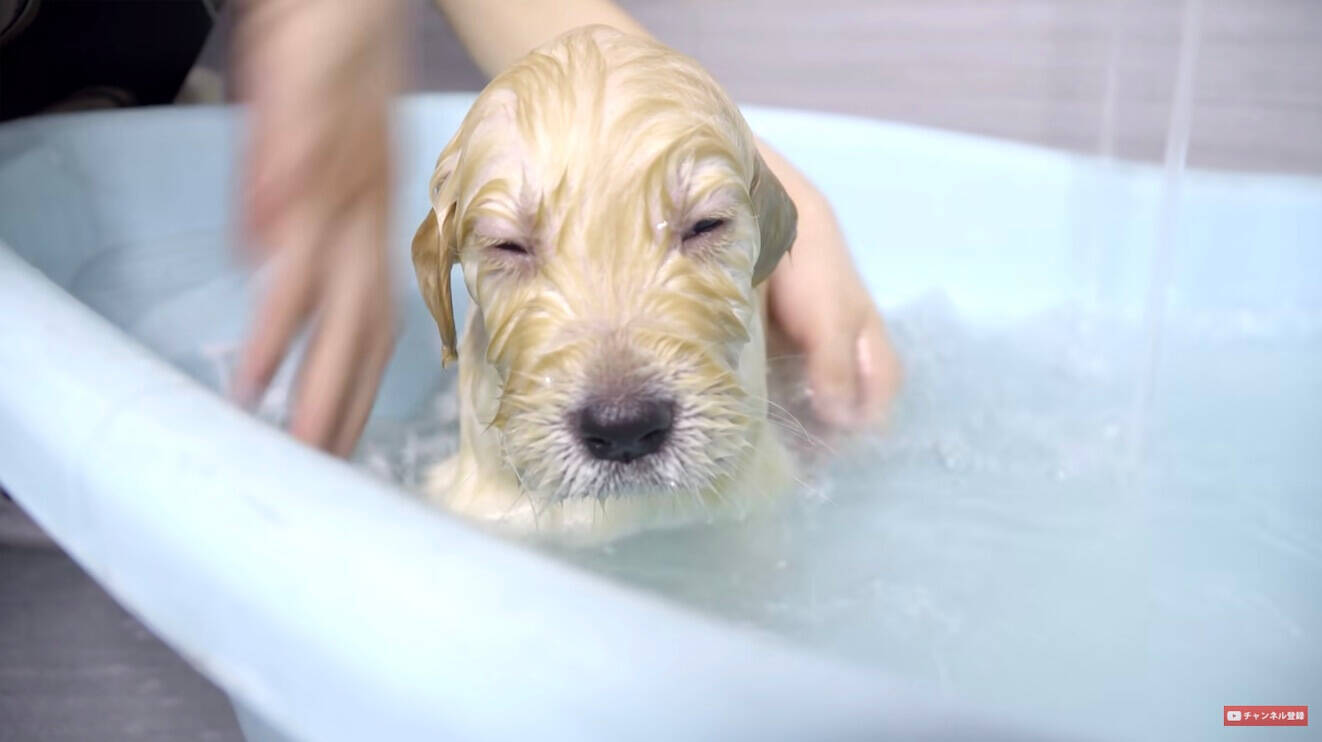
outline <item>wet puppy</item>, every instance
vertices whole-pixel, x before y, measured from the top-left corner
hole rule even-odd
[[[445,363],[459,357],[460,449],[430,476],[430,495],[454,511],[516,532],[549,534],[561,540],[595,541],[642,529],[746,511],[782,491],[792,477],[791,463],[767,418],[764,281],[794,239],[796,209],[757,153],[754,137],[736,107],[697,63],[656,43],[598,26],[574,30],[528,55],[486,87],[439,158],[429,189],[432,207],[413,240],[413,259],[422,293],[440,329]],[[457,349],[448,275],[458,263],[473,302],[462,343]]]

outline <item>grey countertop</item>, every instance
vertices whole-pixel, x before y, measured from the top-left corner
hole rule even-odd
[[[122,742],[198,740],[226,742],[243,740],[226,697],[111,599],[82,569],[46,538],[10,500],[0,497],[0,742]]]

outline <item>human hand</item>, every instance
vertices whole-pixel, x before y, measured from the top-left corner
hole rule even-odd
[[[857,429],[881,422],[902,381],[900,362],[888,338],[884,322],[861,279],[832,210],[824,196],[774,152],[762,146],[763,156],[792,197],[798,210],[797,236],[794,245],[769,278],[769,308],[773,328],[803,354],[812,410],[821,421],[838,428]]]
[[[270,259],[273,268],[240,359],[232,394],[249,406],[259,399],[302,327],[314,325],[294,394],[289,428],[297,438],[341,456],[351,453],[364,426],[394,344],[395,324],[387,254],[390,196],[389,103],[399,86],[402,64],[398,0],[248,0],[241,5],[237,34],[240,89],[250,104],[250,139],[242,175],[244,220],[254,257]]]

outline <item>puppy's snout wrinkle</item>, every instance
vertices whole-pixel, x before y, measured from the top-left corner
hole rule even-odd
[[[627,463],[657,452],[665,445],[673,426],[674,406],[673,401],[654,398],[620,401],[597,401],[586,404],[578,413],[578,434],[589,454],[595,459]]]

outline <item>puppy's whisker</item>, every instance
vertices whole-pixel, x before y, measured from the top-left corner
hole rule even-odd
[[[786,426],[781,423],[768,420],[779,430],[785,435],[788,443],[794,444],[795,447],[802,446],[804,451],[821,451],[829,453],[819,439],[802,434],[792,427]]]
[[[817,447],[827,449],[827,445],[823,439],[811,433],[796,419],[781,412],[768,410],[767,421],[775,426],[779,430],[803,442],[810,443]]]
[[[768,409],[768,420],[783,430],[791,431],[799,436],[803,440],[825,450],[832,456],[839,456],[838,452],[821,437],[813,435],[803,423],[791,411],[767,397],[758,397],[758,402],[765,402]],[[787,425],[785,420],[778,418],[782,414],[794,427]]]
[[[513,473],[519,486],[519,495],[527,501],[533,516],[534,530],[540,531],[540,517],[541,513],[533,497],[524,483],[520,470],[511,460],[505,446],[506,439],[503,435],[499,437],[499,454],[506,465]],[[514,499],[501,518],[508,518],[518,503],[518,499]]]

